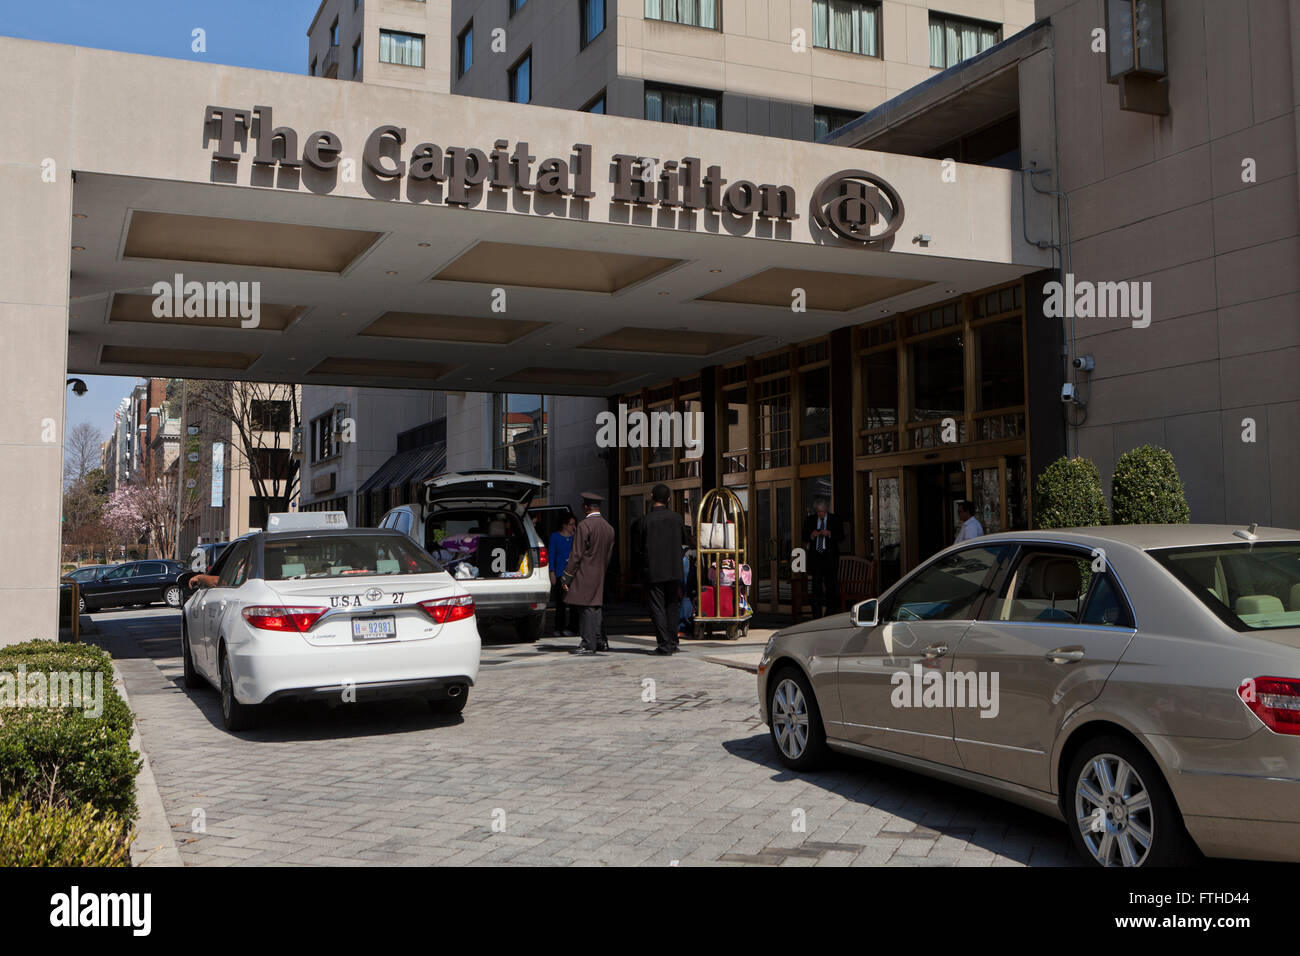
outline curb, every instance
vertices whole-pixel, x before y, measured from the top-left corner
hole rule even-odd
[[[130,745],[141,756],[141,768],[136,778],[138,817],[135,834],[130,850],[131,864],[137,867],[152,867],[183,866],[148,757],[143,747],[139,729],[133,718],[133,728]],[[113,659],[114,687],[130,707],[130,702],[122,675],[117,666],[117,661]]]

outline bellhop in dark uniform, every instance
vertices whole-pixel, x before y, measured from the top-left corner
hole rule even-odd
[[[652,509],[640,519],[637,531],[639,548],[643,559],[649,613],[656,633],[656,653],[669,654],[678,651],[677,623],[682,575],[682,545],[690,543],[682,516],[667,506],[671,493],[667,485],[661,483],[652,488]]]
[[[611,559],[614,542],[614,530],[600,513],[602,496],[588,491],[582,495],[585,515],[577,526],[569,558],[562,578],[566,603],[578,607],[581,641],[576,653],[591,654],[602,648],[602,615],[603,595],[606,572]]]

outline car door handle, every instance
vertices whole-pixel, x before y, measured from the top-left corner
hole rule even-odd
[[[1050,662],[1058,664],[1063,664],[1081,661],[1085,655],[1085,650],[1081,647],[1068,647],[1066,648],[1058,648],[1048,652],[1045,658]]]
[[[928,659],[934,659],[946,655],[949,649],[946,644],[931,644],[924,648],[923,653],[924,657]]]

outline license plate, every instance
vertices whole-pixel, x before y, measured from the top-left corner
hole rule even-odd
[[[395,617],[357,618],[352,621],[353,635],[354,640],[371,640],[392,637],[396,635]]]

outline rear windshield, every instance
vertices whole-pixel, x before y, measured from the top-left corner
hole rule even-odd
[[[1152,556],[1169,570],[1199,599],[1231,626],[1240,631],[1277,628],[1300,627],[1300,542],[1272,542],[1206,546],[1152,551]]]
[[[437,563],[402,535],[333,535],[286,537],[266,540],[264,544],[265,581],[376,575],[423,574],[441,570]]]

